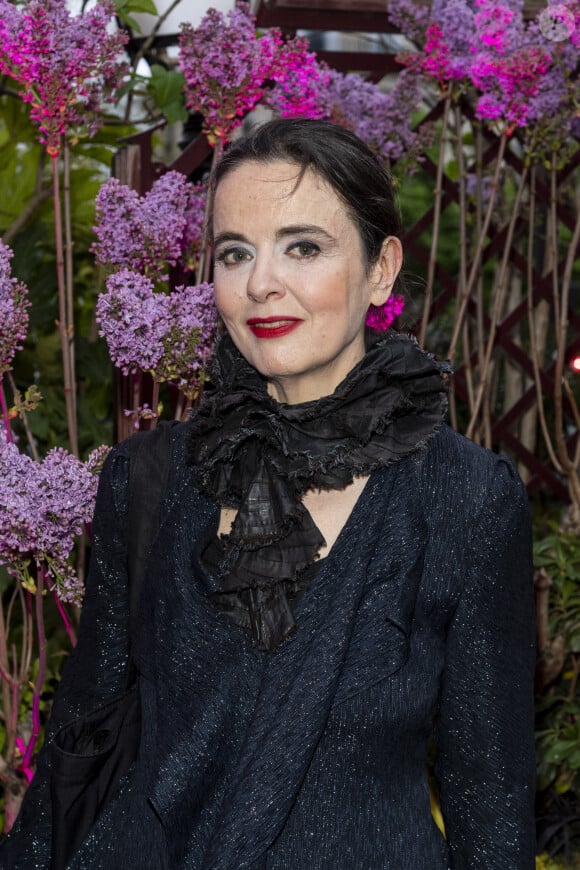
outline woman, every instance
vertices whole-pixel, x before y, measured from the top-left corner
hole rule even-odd
[[[444,425],[445,370],[406,336],[364,330],[369,306],[382,307],[398,282],[402,253],[391,183],[364,144],[340,127],[312,120],[273,121],[230,148],[216,172],[213,223],[215,297],[226,331],[217,353],[212,389],[192,421],[173,429],[173,458],[160,529],[149,555],[132,651],[140,676],[143,719],[140,755],[69,866],[73,868],[190,868],[194,870],[447,870],[530,870],[534,865],[533,809],[534,777],[532,726],[533,624],[529,518],[525,491],[510,462],[467,441]],[[66,668],[48,732],[120,691],[127,658],[126,548],[128,451],[124,443],[113,450],[101,479],[94,528],[94,551],[78,645]],[[14,835],[11,867],[47,867],[50,846],[47,744]],[[436,738],[436,767],[446,840],[431,817],[426,770],[430,734]]]

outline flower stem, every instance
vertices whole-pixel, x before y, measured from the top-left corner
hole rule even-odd
[[[63,161],[64,173],[63,184],[65,244],[66,307],[67,313],[66,325],[67,331],[71,373],[71,399],[73,410],[73,416],[76,433],[77,410],[76,369],[74,333],[74,273],[71,207],[70,156],[70,148],[66,140],[63,149]]]
[[[75,408],[73,376],[71,360],[71,336],[67,328],[68,315],[67,306],[67,292],[66,288],[61,203],[58,161],[58,156],[52,156],[53,178],[53,198],[55,221],[55,236],[59,315],[58,327],[61,345],[67,427],[71,452],[78,457],[78,443]]]
[[[2,701],[5,720],[6,745],[4,751],[5,756],[10,759],[13,753],[16,736],[17,712],[16,721],[13,714],[15,705],[18,711],[18,694],[20,687],[17,675],[10,673],[10,666],[8,646],[8,636],[9,622],[4,613],[4,603],[0,598],[0,678],[2,682]]]
[[[472,289],[479,272],[485,241],[494,209],[504,155],[507,143],[507,134],[505,131],[501,137],[496,162],[496,167],[491,187],[491,192],[483,224],[467,282],[455,321],[454,330],[450,344],[448,353],[449,359],[454,359],[458,341],[460,336]]]
[[[24,408],[20,408],[19,414],[27,439],[28,444],[32,457],[36,462],[40,461],[39,453],[28,422],[28,416]],[[16,396],[16,385],[10,371],[7,375],[8,380],[13,396]]]
[[[492,314],[484,359],[479,361],[480,365],[479,384],[475,401],[471,414],[471,418],[466,433],[466,437],[472,438],[481,406],[489,386],[492,356],[495,345],[497,327],[502,311],[507,288],[507,279],[509,260],[515,227],[519,217],[524,192],[527,179],[528,167],[524,167],[518,186],[516,198],[513,206],[504,246],[504,252],[497,281],[492,310]]]
[[[204,221],[203,236],[200,251],[200,257],[196,277],[196,284],[208,281],[210,274],[211,262],[209,240],[209,227],[208,222],[209,216],[212,212],[214,194],[212,181],[216,166],[221,158],[223,151],[223,140],[217,139],[213,151],[205,210]]]
[[[40,566],[37,576],[35,599],[35,610],[38,646],[38,671],[33,691],[32,710],[32,731],[20,766],[23,770],[30,767],[35,748],[40,732],[40,698],[44,683],[46,673],[47,655],[47,645],[44,627],[43,594],[44,588],[44,569]]]
[[[527,255],[527,306],[530,342],[530,354],[533,368],[537,407],[544,442],[551,461],[558,473],[563,474],[563,470],[557,457],[549,430],[545,409],[544,394],[542,387],[542,373],[540,368],[541,358],[541,352],[538,346],[537,328],[534,316],[534,305],[533,294],[534,284],[533,265],[534,261],[533,250],[536,233],[535,221],[536,207],[536,168],[532,166],[532,172],[530,190],[530,200],[528,208],[529,215]]]
[[[422,321],[419,336],[419,345],[424,346],[426,333],[430,312],[439,238],[441,211],[443,191],[443,177],[446,149],[445,142],[449,124],[449,118],[451,99],[448,95],[445,101],[438,162],[437,168],[432,233],[431,246],[428,267],[427,283],[426,285]]]
[[[59,613],[70,641],[73,648],[76,646],[77,640],[76,634],[62,603],[58,597],[56,585],[52,585],[51,592]]]

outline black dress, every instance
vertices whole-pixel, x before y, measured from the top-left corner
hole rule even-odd
[[[510,462],[443,428],[416,454],[372,473],[343,531],[296,607],[297,631],[273,654],[261,651],[208,600],[218,585],[201,556],[218,528],[219,508],[197,492],[184,456],[188,423],[174,428],[174,464],[161,527],[147,569],[135,653],[142,676],[144,728],[139,758],[71,865],[75,870],[163,870],[337,870],[531,870],[534,866],[533,638],[534,634],[530,528],[526,493]],[[94,525],[95,545],[78,646],[66,667],[37,772],[14,832],[0,852],[1,868],[47,868],[50,845],[49,765],[51,735],[59,724],[116,692],[122,682],[126,658],[127,592],[124,566],[127,452],[122,444],[113,450],[102,476]],[[430,734],[437,742],[437,768],[447,840],[440,834],[431,817],[425,771]]]

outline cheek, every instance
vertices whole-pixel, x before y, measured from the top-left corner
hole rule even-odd
[[[234,315],[236,308],[236,295],[233,287],[229,286],[229,282],[219,279],[214,279],[214,300],[219,313],[224,320]]]

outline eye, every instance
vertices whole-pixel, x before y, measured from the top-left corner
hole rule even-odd
[[[245,249],[238,247],[229,247],[222,250],[217,253],[215,259],[217,263],[222,263],[226,266],[234,266],[250,259],[251,257],[250,253]]]
[[[292,244],[288,249],[288,253],[300,259],[310,259],[320,253],[320,247],[312,241],[300,241]]]

